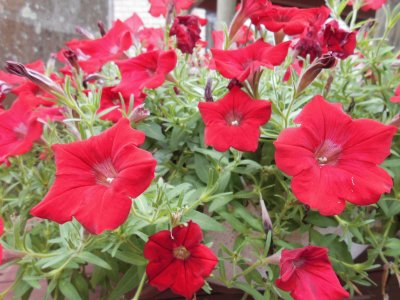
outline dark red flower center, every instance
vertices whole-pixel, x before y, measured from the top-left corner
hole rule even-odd
[[[118,174],[113,165],[111,159],[106,159],[106,160],[98,164],[94,165],[93,169],[95,174],[96,183],[101,185],[110,186],[115,178],[116,178]]]
[[[225,117],[226,122],[231,126],[239,126],[243,118],[241,114],[234,111],[230,111]]]
[[[178,259],[185,260],[190,256],[190,252],[183,246],[180,246],[173,249],[173,256]]]
[[[338,161],[340,157],[342,150],[341,146],[336,144],[330,140],[325,140],[316,150],[314,156],[318,163],[318,164],[322,166],[327,165],[335,165]]]

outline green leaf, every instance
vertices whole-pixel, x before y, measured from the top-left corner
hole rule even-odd
[[[82,299],[79,294],[75,287],[68,281],[66,280],[64,280],[59,283],[59,288],[62,294],[68,299],[78,300]]]
[[[188,213],[185,217],[186,220],[192,220],[198,224],[203,230],[210,231],[226,231],[226,229],[223,225],[218,222],[213,218],[207,215],[197,211],[193,210],[192,211]]]
[[[138,271],[137,267],[135,266],[131,266],[125,273],[115,288],[112,292],[107,299],[108,300],[113,300],[117,299],[124,294],[133,289],[139,284]]]
[[[89,252],[83,252],[79,254],[78,257],[91,264],[96,265],[105,269],[111,270],[111,268],[109,264],[105,261],[99,257]]]
[[[144,131],[146,135],[146,137],[149,137],[158,141],[164,142],[165,141],[165,137],[163,133],[162,134],[162,130],[161,126],[155,123],[139,123],[137,127],[140,130]]]

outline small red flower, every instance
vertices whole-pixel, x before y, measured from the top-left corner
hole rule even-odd
[[[175,18],[172,26],[170,30],[170,36],[176,36],[177,40],[177,48],[181,50],[183,54],[184,53],[188,53],[193,54],[193,49],[196,45],[196,44],[200,39],[200,35],[201,31],[200,26],[200,18],[196,16],[192,15],[187,15],[185,16],[179,16]]]
[[[115,87],[104,87],[102,90],[101,98],[100,102],[99,113],[111,107],[117,106],[119,107],[115,109],[100,118],[102,119],[111,121],[115,123],[119,121],[122,117],[121,109],[122,109],[121,99],[118,92],[114,92],[113,89]],[[146,95],[144,94],[134,95],[134,106],[132,107],[136,107],[141,104],[142,104]],[[130,98],[123,98],[125,108],[128,109],[130,104]]]
[[[221,99],[215,102],[202,102],[198,104],[199,109],[205,125],[205,143],[213,147],[218,151],[222,152],[227,150],[232,147],[240,151],[255,151],[257,150],[260,133],[259,127],[268,122],[271,114],[271,103],[264,100],[255,100],[250,97],[238,87],[233,87],[228,94]]]
[[[107,32],[105,36],[101,38],[93,40],[73,40],[66,43],[68,47],[78,53],[79,64],[84,71],[88,73],[92,73],[97,71],[106,63],[120,58],[124,55],[124,51],[128,50],[132,44],[132,39],[129,27],[122,22],[117,20],[111,29]]]
[[[159,87],[165,82],[166,75],[174,69],[177,62],[177,57],[174,50],[167,51],[153,51],[141,54],[133,58],[116,62],[120,70],[122,79],[118,85],[112,90],[115,92],[121,92],[123,96],[129,98],[131,94],[139,94],[144,88],[153,89]]]
[[[12,104],[11,108],[0,113],[0,164],[4,163],[9,164],[8,159],[10,157],[20,155],[30,151],[34,142],[41,138],[42,130],[42,124],[37,121],[37,118],[34,113],[34,109],[37,104],[30,101],[24,97],[20,97]]]
[[[176,14],[180,14],[181,10],[187,10],[194,4],[194,0],[149,0],[150,4],[151,4],[150,11],[149,11],[152,16],[157,17],[161,16],[161,15],[165,17],[167,14],[169,10],[173,6],[176,12]]]
[[[270,68],[271,69],[275,66],[280,65],[286,58],[290,42],[285,42],[275,46],[268,44],[261,39],[246,47],[234,50],[227,50],[211,49],[216,68],[223,76],[229,79],[237,78],[241,83],[256,72],[262,67]]]
[[[365,11],[372,10],[377,10],[383,6],[387,1],[388,0],[364,0],[362,5],[361,10]],[[349,1],[348,4],[349,5],[353,5],[353,1]]]
[[[384,170],[378,167],[390,153],[392,139],[397,130],[397,127],[384,125],[376,121],[368,119],[353,120],[343,112],[340,105],[328,103],[322,96],[316,96],[305,106],[300,114],[295,119],[295,123],[301,124],[300,127],[283,130],[275,143],[276,150],[275,157],[277,167],[287,174],[293,177],[291,185],[294,195],[302,202],[317,210],[323,215],[334,215],[339,214],[345,209],[346,201],[359,205],[369,205],[377,202],[382,194],[391,190],[393,184],[390,175]]]
[[[394,96],[390,98],[390,101],[394,103],[400,103],[400,85],[396,88],[395,93],[395,95]]]
[[[270,31],[275,32],[283,31],[286,34],[291,36],[303,33],[305,29],[311,26],[319,26],[323,24],[325,20],[329,17],[330,11],[327,7],[323,6],[315,8],[300,9],[296,7],[284,7],[273,5],[272,6],[259,15],[252,18],[252,22],[258,26],[262,24]]]
[[[145,191],[153,179],[156,162],[150,153],[137,147],[144,142],[145,137],[142,132],[132,129],[127,119],[121,119],[117,124],[102,133],[87,140],[63,145],[59,144],[51,146],[55,153],[56,167],[56,178],[50,190],[42,201],[33,208],[30,213],[34,216],[51,220],[61,224],[70,221],[74,216],[90,233],[99,234],[106,230],[112,230],[118,227],[127,219],[132,203],[131,198],[135,198]]]
[[[311,299],[326,300],[341,300],[349,297],[349,293],[342,287],[333,269],[328,257],[328,249],[315,246],[308,246],[303,248],[291,250],[283,250],[281,255],[280,264],[280,277],[276,281],[276,285],[282,290],[290,292],[291,296],[296,300],[307,300]]]
[[[321,43],[324,49],[323,53],[330,52],[337,58],[344,59],[353,54],[356,46],[356,36],[355,32],[349,32],[344,30],[339,27],[339,23],[335,20],[325,24],[322,30]]]
[[[150,237],[144,248],[144,257],[149,260],[146,270],[147,275],[149,279],[149,284],[162,291],[169,288],[175,293],[183,296],[191,300],[193,296],[205,283],[204,278],[208,277],[216,266],[218,259],[210,249],[204,245],[200,244],[203,238],[201,228],[190,220],[187,225],[180,225],[176,227],[172,231],[166,230],[160,231]]]

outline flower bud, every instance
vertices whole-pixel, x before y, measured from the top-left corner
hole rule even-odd
[[[48,77],[34,70],[27,68],[21,63],[11,61],[7,61],[5,68],[9,73],[19,76],[24,77],[28,79],[41,88],[47,92],[52,93],[50,94],[64,95],[63,89],[55,82]]]
[[[212,94],[212,80],[210,77],[207,81],[205,89],[205,98],[206,102],[214,102]]]
[[[77,70],[78,72],[80,69],[80,67],[78,63],[78,58],[76,53],[72,50],[64,50],[63,53],[64,57],[67,59],[71,66]]]
[[[150,111],[144,107],[144,104],[140,104],[134,108],[130,117],[130,120],[136,123],[137,123],[143,120],[149,116],[150,116]]]
[[[102,37],[106,35],[106,33],[105,24],[100,20],[97,21],[97,26]]]
[[[260,203],[262,218],[264,229],[266,233],[267,233],[273,229],[272,221],[271,220],[267,209],[265,203],[263,199],[260,199]]]
[[[328,69],[332,68],[336,65],[337,61],[335,57],[330,54],[326,54],[314,61],[308,68],[301,76],[297,87],[296,92],[297,95],[301,93],[307,86],[311,84],[320,73],[323,69]]]
[[[88,39],[95,39],[94,35],[85,29],[79,26],[77,26],[76,25],[75,30],[78,34],[80,34],[84,37]]]

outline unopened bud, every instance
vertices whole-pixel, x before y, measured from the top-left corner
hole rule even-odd
[[[232,78],[227,87],[227,89],[231,90],[232,89],[236,86],[237,87],[242,87],[242,85],[236,78]]]
[[[7,61],[5,68],[9,73],[19,76],[24,77],[28,79],[41,88],[47,92],[58,95],[64,95],[64,91],[58,84],[48,77],[34,70],[27,68],[21,63],[11,61]]]
[[[140,104],[134,108],[130,117],[130,120],[136,123],[140,122],[141,121],[150,116],[150,111],[144,107],[144,104]]]
[[[213,101],[212,90],[212,80],[210,77],[207,81],[205,89],[205,98],[206,102],[213,102],[214,100]]]
[[[328,69],[332,68],[336,65],[337,61],[335,57],[334,56],[330,54],[326,54],[314,61],[308,68],[301,76],[299,79],[299,82],[297,87],[296,92],[297,95],[301,93],[307,86],[311,84],[320,73],[323,69]]]
[[[272,221],[271,220],[267,209],[264,201],[261,197],[260,200],[260,204],[262,219],[265,232],[267,233],[273,229]]]
[[[75,29],[76,32],[80,34],[84,37],[88,39],[95,39],[95,36],[91,33],[85,29],[79,26],[76,26]]]
[[[63,54],[65,58],[66,58],[70,65],[78,71],[80,70],[80,67],[78,63],[78,58],[76,53],[72,50],[64,50]]]
[[[98,21],[97,22],[97,26],[102,37],[106,35],[106,33],[105,24],[100,20]]]

